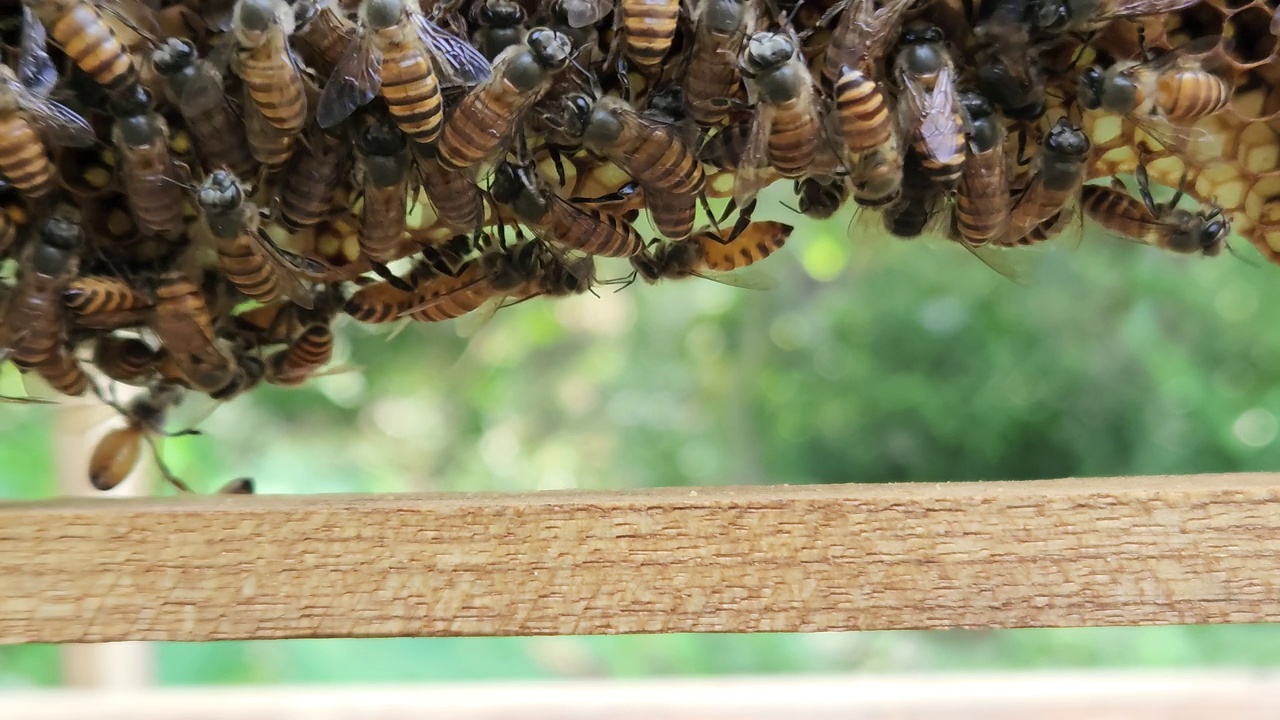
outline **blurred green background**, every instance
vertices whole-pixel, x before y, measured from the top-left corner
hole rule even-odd
[[[847,214],[824,223],[801,223],[786,250],[760,265],[781,282],[773,291],[749,291],[700,280],[599,291],[602,297],[530,302],[505,310],[471,337],[460,337],[457,326],[411,327],[388,343],[386,329],[345,324],[338,360],[364,369],[315,379],[302,389],[263,388],[216,411],[204,424],[205,436],[168,441],[165,457],[194,486],[212,489],[234,476],[252,475],[263,493],[634,488],[662,485],[984,480],[1280,469],[1280,389],[1275,381],[1280,354],[1280,273],[1239,240],[1240,257],[1190,258],[1074,230],[1045,248],[1005,253],[1024,268],[1024,284],[1014,283],[953,243],[849,236]],[[164,684],[428,680],[537,677],[1115,666],[1280,665],[1280,626],[578,638],[279,641],[159,645],[157,664]],[[54,495],[50,409],[9,405],[0,416],[0,499]],[[59,683],[56,647],[0,647],[0,686]],[[796,218],[776,205],[763,217]]]

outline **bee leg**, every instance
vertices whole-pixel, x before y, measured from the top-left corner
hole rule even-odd
[[[371,268],[377,275],[385,280],[394,288],[406,292],[411,292],[414,290],[413,286],[396,275],[383,263],[370,261]]]
[[[753,199],[749,204],[742,209],[727,239],[721,240],[717,234],[716,239],[723,244],[727,244],[731,243],[735,240],[748,228],[751,223],[753,214],[757,203]]]
[[[720,233],[720,225],[716,218],[715,214],[710,205],[705,190],[699,194],[698,197],[699,202],[716,232]]]
[[[195,492],[187,484],[171,472],[168,467],[164,462],[159,451],[157,444],[150,434],[145,434],[144,438],[148,445],[152,453],[155,464],[164,479],[181,492],[191,493]]]
[[[564,166],[563,155],[554,147],[548,146],[547,148],[550,158],[555,169],[559,186],[563,189],[567,184],[567,179]]]
[[[1135,170],[1135,174],[1140,195],[1146,207],[1153,217],[1160,217],[1160,207],[1156,204],[1150,191],[1149,179],[1145,164],[1140,158]]]

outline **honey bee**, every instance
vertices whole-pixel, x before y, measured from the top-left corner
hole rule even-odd
[[[976,75],[981,91],[1002,109],[1005,115],[1014,119],[1030,121],[1039,118],[1045,111],[1044,89],[1046,81],[1037,53],[1032,51],[1030,26],[1027,16],[1029,0],[997,0],[983,4],[980,18],[974,28],[974,39],[977,46],[976,61]]]
[[[62,341],[65,326],[62,293],[67,284],[75,277],[79,267],[79,256],[83,243],[83,234],[77,220],[64,212],[50,217],[40,226],[37,237],[26,248],[20,264],[16,283],[6,299],[0,324],[0,351],[6,352],[15,363],[23,367],[36,367],[54,355]]]
[[[8,66],[0,65],[0,174],[27,197],[38,198],[48,194],[54,187],[54,169],[48,158],[42,135],[59,145],[74,147],[86,147],[95,143],[94,131],[83,118],[54,101],[31,92],[18,81],[18,77]]]
[[[1174,196],[1167,203],[1156,203],[1152,197],[1145,165],[1140,163],[1135,171],[1141,200],[1130,195],[1123,182],[1116,179],[1111,187],[1087,185],[1082,188],[1082,206],[1088,216],[1105,229],[1120,236],[1179,253],[1200,253],[1209,257],[1221,254],[1230,233],[1230,222],[1218,205],[1194,212],[1176,207],[1183,196],[1186,174],[1182,176]]]
[[[1114,20],[1135,18],[1144,16],[1174,13],[1197,4],[1200,0],[1031,0],[1032,15],[1039,30],[1062,33],[1073,32],[1079,33],[1097,29]]]
[[[768,184],[773,169],[783,177],[798,178],[809,174],[819,146],[822,126],[817,107],[813,80],[793,38],[781,33],[759,32],[749,37],[740,59],[740,69],[746,84],[750,101],[758,103],[747,148],[735,179],[734,202],[740,208],[747,207],[761,188]]]
[[[326,269],[315,261],[283,251],[266,235],[261,226],[261,216],[257,208],[246,200],[244,190],[238,178],[224,170],[215,170],[208,175],[198,188],[197,199],[204,228],[215,242],[220,266],[230,282],[248,297],[266,304],[285,297],[306,308],[313,307],[313,296],[303,278],[322,276]]]
[[[845,178],[820,177],[808,177],[795,182],[795,190],[799,198],[798,209],[802,214],[815,219],[827,219],[837,213],[849,196],[849,187]]]
[[[698,157],[700,161],[718,170],[736,171],[740,166],[751,139],[754,123],[750,122],[732,124],[722,127],[702,143],[698,151]]]
[[[676,33],[681,7],[679,0],[619,0],[615,13],[620,31],[615,40],[622,43],[622,55],[646,75],[654,75],[670,51]]]
[[[1016,240],[1015,244],[1019,246],[1030,246],[1045,242],[1059,235],[1069,224],[1074,214],[1067,209],[1064,209],[1036,225],[1024,236]]]
[[[89,479],[94,488],[104,491],[114,488],[133,472],[141,455],[141,446],[144,441],[149,446],[157,467],[165,479],[180,491],[191,492],[190,487],[171,472],[161,459],[156,442],[156,437],[172,437],[199,434],[193,429],[170,433],[163,429],[169,411],[182,401],[184,395],[182,387],[171,384],[160,384],[149,389],[123,407],[108,399],[102,399],[118,411],[125,421],[125,425],[110,431],[99,440],[92,453],[89,462]]]
[[[313,134],[294,157],[288,171],[280,183],[280,217],[282,224],[293,233],[316,225],[332,213],[333,197],[347,178],[351,156],[349,144],[345,138],[322,132]]]
[[[217,336],[212,315],[204,295],[196,284],[181,271],[173,270],[162,274],[158,279],[151,327],[167,352],[167,358],[186,384],[216,399],[225,399],[254,384],[261,375],[261,361],[237,355],[229,343]]]
[[[1009,183],[1005,154],[1005,135],[1003,123],[988,99],[978,93],[962,93],[959,99],[970,129],[969,158],[965,163],[956,194],[956,224],[959,235],[967,243],[974,246],[982,245],[1003,235],[1009,212]]]
[[[522,6],[514,0],[483,0],[473,6],[473,24],[475,28],[471,35],[472,43],[479,52],[491,62],[507,48],[521,43],[526,33],[527,14]]]
[[[299,61],[294,55],[288,40],[295,28],[295,18],[292,7],[283,0],[237,0],[234,12],[234,33],[239,49],[236,55],[237,72],[245,83],[246,105],[252,105],[266,122],[285,136],[294,137],[301,131],[307,119],[307,100]]]
[[[293,386],[300,385],[328,363],[332,357],[334,346],[334,336],[328,323],[313,323],[306,326],[301,333],[289,343],[287,347],[274,353],[267,358],[265,379],[272,384],[280,386]]]
[[[626,220],[565,200],[541,185],[535,170],[507,162],[496,167],[490,192],[495,202],[510,207],[518,219],[546,241],[594,255],[609,257],[630,257],[644,249],[644,239]]]
[[[407,197],[410,159],[402,134],[390,123],[374,122],[365,129],[360,136],[363,174],[363,204],[359,239],[361,251],[374,262],[385,263],[396,259],[395,253],[406,226]]]
[[[706,0],[696,5],[694,13],[694,37],[684,81],[684,91],[689,114],[699,125],[712,126],[721,124],[728,118],[731,102],[738,90],[740,77],[737,61],[744,38],[754,32],[754,14],[747,3],[740,0]]]
[[[752,289],[768,289],[773,283],[763,277],[755,277],[737,272],[766,258],[785,244],[793,230],[792,226],[772,221],[753,221],[732,239],[726,239],[714,230],[700,232],[682,241],[658,246],[655,251],[647,250],[631,258],[633,267],[640,277],[651,284],[663,279],[674,279],[695,276],[734,286]]]
[[[418,6],[418,0],[363,0],[360,7],[360,30],[358,39],[334,71],[319,100],[317,119],[322,128],[334,127],[376,96],[381,94],[396,124],[414,142],[422,144],[435,143],[443,121],[442,87],[472,87],[488,78],[490,69],[487,59],[465,41],[449,33],[424,16]]]
[[[27,0],[27,4],[47,29],[55,41],[81,70],[104,88],[114,91],[136,83],[138,79],[138,71],[132,57],[91,0]]]
[[[550,90],[553,79],[569,65],[572,49],[568,37],[547,28],[534,28],[528,33],[523,44],[509,48],[494,61],[492,76],[465,95],[445,122],[438,147],[438,158],[445,168],[453,170],[468,170],[495,154],[510,139],[515,129],[521,126],[526,112]]]
[[[1045,136],[1038,160],[1039,166],[1028,186],[1020,193],[1010,212],[1007,227],[1002,237],[992,240],[995,244],[1008,246],[1015,244],[1039,224],[1055,215],[1074,199],[1084,182],[1091,145],[1087,135],[1065,118],[1060,118]]]
[[[246,138],[250,152],[254,160],[270,169],[282,168],[292,156],[299,134],[280,130],[271,124],[254,103],[247,103],[243,106],[243,118]]]
[[[1198,39],[1178,49],[1145,61],[1120,61],[1105,69],[1095,65],[1085,70],[1078,78],[1078,99],[1081,106],[1090,110],[1099,109],[1123,115],[1162,144],[1173,149],[1193,152],[1200,149],[1195,143],[1203,142],[1205,131],[1171,125],[1168,121],[1194,120],[1215,113],[1228,104],[1232,88],[1223,78],[1205,69],[1202,63],[1190,56],[1211,50],[1219,40],[1215,37]]]
[[[938,26],[922,21],[914,21],[905,27],[902,34],[902,46],[894,60],[894,70],[902,94],[899,105],[902,126],[906,131],[926,173],[945,190],[953,189],[959,180],[966,156],[966,141],[963,121],[956,93],[954,64],[945,46],[945,39]]]
[[[356,26],[347,16],[336,0],[303,0],[294,4],[296,24],[298,28],[293,37],[311,51],[306,54],[310,66],[324,76],[331,74],[357,35]]]
[[[475,259],[465,262],[456,276],[437,274],[420,283],[413,294],[414,301],[403,314],[421,322],[439,322],[457,318],[478,309],[496,295],[500,294],[491,283],[492,278],[484,264]]]
[[[484,200],[480,189],[467,172],[446,168],[437,157],[424,155],[419,156],[418,167],[422,187],[436,213],[438,220],[453,230],[460,232],[475,232],[483,223],[485,215]]]
[[[157,71],[164,77],[170,98],[181,114],[197,152],[207,166],[226,167],[236,174],[248,177],[256,170],[256,162],[246,142],[245,129],[227,99],[222,77],[208,61],[200,59],[194,44],[179,38],[169,38],[152,53],[152,62]]]
[[[89,275],[78,277],[70,281],[62,293],[62,300],[67,310],[72,314],[74,323],[78,328],[111,329],[144,324],[153,305],[153,299],[123,280],[111,276]]]
[[[119,155],[121,181],[136,224],[142,231],[174,240],[185,232],[183,188],[175,179],[175,166],[168,149],[168,126],[164,119],[151,109],[151,96],[140,84],[113,98],[112,108],[115,119],[112,130],[112,139]]]
[[[107,377],[114,381],[129,385],[143,386],[155,373],[155,366],[162,352],[154,349],[142,338],[112,334],[98,338],[94,347],[93,358],[93,365]]]
[[[841,15],[824,56],[823,72],[835,102],[835,117],[845,149],[851,154],[856,155],[897,140],[893,116],[884,86],[876,76],[875,66],[886,51],[906,10],[912,3],[908,0],[892,0],[877,11],[873,0],[850,0]],[[838,3],[828,11],[828,15],[838,10],[842,5]]]
[[[897,199],[900,193],[903,180],[905,158],[896,139],[897,130],[895,125],[890,142],[862,153],[855,163],[852,174],[853,196],[858,205],[865,208],[876,208],[883,207]]]
[[[393,322],[408,312],[415,302],[413,294],[398,287],[386,280],[365,285],[351,295],[343,307],[344,312],[361,322],[372,324],[380,324]]]

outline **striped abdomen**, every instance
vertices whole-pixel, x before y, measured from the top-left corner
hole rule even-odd
[[[266,376],[269,383],[286,386],[301,384],[312,374],[330,361],[334,346],[334,337],[328,325],[324,324],[314,324],[307,327],[288,347],[273,354],[267,360]]]
[[[702,166],[691,147],[670,129],[647,125],[637,122],[623,122],[623,130],[615,142],[606,147],[608,157],[627,171],[646,188],[672,194],[701,194],[705,186],[705,176]],[[623,108],[622,113],[635,112]]]
[[[66,346],[58,344],[44,361],[34,367],[35,372],[53,388],[63,395],[72,396],[82,396],[89,387],[89,378],[73,354]]]
[[[329,135],[311,137],[285,175],[280,193],[281,222],[293,233],[316,225],[331,214],[334,194],[342,185],[347,176],[350,146],[342,139]]]
[[[645,195],[648,207],[654,226],[663,236],[673,240],[681,240],[689,236],[693,229],[696,216],[696,196],[688,194],[676,194],[649,190]]]
[[[680,11],[680,3],[676,0],[620,0],[626,58],[642,69],[649,69],[660,65],[670,50],[676,30]]]
[[[820,139],[820,126],[807,93],[788,101],[772,109],[773,117],[768,142],[769,161],[783,177],[795,178],[806,175],[816,154]]]
[[[254,104],[250,101],[244,109],[244,123],[249,150],[254,160],[270,167],[281,167],[291,158],[298,135],[294,133],[283,131],[270,124]]]
[[[837,117],[842,138],[848,151],[857,154],[888,142],[893,129],[892,114],[879,84],[858,70],[846,68],[835,84],[834,93]]]
[[[102,373],[113,380],[128,384],[140,383],[153,374],[162,351],[153,349],[148,343],[138,338],[107,335],[98,339],[94,348],[93,363]]]
[[[139,228],[149,234],[161,235],[167,238],[175,238],[185,231],[186,225],[183,214],[185,203],[184,189],[173,176],[173,166],[163,135],[154,138],[150,144],[142,146],[128,146],[116,132],[116,144],[124,165],[120,176],[127,200]]]
[[[110,276],[82,276],[71,281],[63,292],[63,300],[67,309],[80,316],[93,315],[106,312],[131,311],[152,307],[152,299],[138,292],[126,282]]]
[[[696,123],[707,126],[721,125],[728,118],[732,98],[737,97],[740,84],[740,75],[735,59],[740,45],[739,41],[725,41],[713,34],[700,34],[695,40],[684,82],[685,99],[689,115]]]
[[[217,252],[219,264],[230,282],[248,297],[265,304],[280,299],[282,295],[280,284],[273,267],[256,241],[248,234],[243,232],[232,238],[218,238]]]
[[[981,245],[1001,236],[1004,232],[1009,213],[1009,193],[1003,152],[999,148],[972,155],[964,167],[956,193],[956,218],[957,228],[962,238],[971,245]]]
[[[752,223],[735,238],[726,242],[713,231],[704,232],[692,238],[690,242],[697,242],[701,245],[702,264],[708,271],[727,272],[751,265],[762,260],[781,248],[785,244],[793,230],[792,226],[772,221],[757,221]]]
[[[1231,88],[1224,80],[1213,74],[1200,70],[1181,70],[1161,74],[1158,78],[1155,100],[1159,112],[1166,118],[1177,120],[1189,120],[1203,117],[1221,110],[1230,100]]]
[[[482,161],[495,150],[519,118],[523,110],[535,97],[526,97],[504,77],[476,87],[465,96],[444,123],[437,149],[440,164],[451,171],[469,169]]]
[[[226,386],[240,371],[234,356],[218,344],[209,310],[204,298],[196,284],[180,272],[171,272],[162,276],[156,290],[156,299],[152,327],[177,369],[195,388],[205,392],[216,391]]]
[[[396,288],[384,281],[364,286],[352,295],[344,306],[344,311],[358,321],[374,324],[388,323],[396,320],[412,306],[414,299],[412,295]]]
[[[396,259],[395,254],[406,225],[407,189],[404,181],[384,188],[366,181],[363,191],[363,206],[359,242],[361,251],[373,261],[383,263]]]
[[[73,60],[77,66],[99,84],[109,89],[117,89],[137,81],[137,72],[127,51],[92,3],[85,1],[76,4],[50,24],[46,23],[53,38]]]
[[[30,197],[39,197],[45,195],[53,188],[53,167],[46,154],[45,146],[30,124],[16,111],[0,119],[0,173],[24,194]]]
[[[1038,244],[1051,239],[1057,235],[1069,224],[1072,214],[1064,210],[1053,215],[1035,226],[1024,236],[1015,240],[1012,244],[1020,246],[1028,246]]]
[[[483,222],[484,216],[483,198],[480,190],[464,171],[447,169],[435,159],[425,158],[420,161],[422,185],[440,221],[457,231],[471,233]]]
[[[419,309],[409,315],[415,320],[425,322],[437,322],[456,318],[476,310],[494,295],[494,290],[488,278],[484,276],[478,262],[471,262],[456,277],[440,276],[429,281],[415,293],[415,305],[422,305]]]
[[[1153,234],[1158,234],[1157,223],[1143,202],[1124,191],[1111,187],[1099,185],[1087,185],[1081,188],[1081,201],[1084,212],[1096,223],[1107,230],[1122,237],[1149,242]]]
[[[944,112],[933,112],[924,117],[913,146],[920,159],[923,170],[928,177],[945,189],[955,188],[961,177],[967,155],[968,144],[964,131],[964,121],[959,113],[948,110]]]
[[[440,88],[429,57],[423,47],[410,45],[397,45],[385,51],[381,66],[381,93],[395,122],[402,132],[416,143],[429,144],[435,141],[440,133],[443,120],[443,107]]]
[[[644,239],[626,220],[599,211],[593,208],[583,207],[557,198],[552,200],[553,204],[550,214],[550,232],[555,241],[565,246],[577,249],[592,255],[608,257],[632,257],[644,249]]]
[[[271,33],[269,38],[256,48],[242,51],[240,55],[240,74],[245,84],[249,97],[269,124],[277,129],[290,134],[299,132],[307,120],[307,103],[300,71],[284,41],[282,33],[278,29]]]
[[[223,100],[200,112],[183,113],[183,117],[192,136],[196,150],[209,167],[225,166],[239,177],[252,177],[256,170],[257,162],[247,142],[245,124],[241,122],[230,105]]]

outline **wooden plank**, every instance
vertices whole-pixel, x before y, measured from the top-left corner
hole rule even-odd
[[[907,628],[1072,626],[1280,621],[1280,473],[994,483],[711,488],[509,495],[194,497],[100,501],[77,499],[0,506],[0,643],[254,638],[869,630]]]
[[[1217,672],[1148,673],[1109,672],[918,676],[776,677],[620,681],[525,682],[445,685],[278,688],[179,688],[133,692],[50,691],[8,691],[0,696],[0,716],[28,720],[163,720],[178,717],[188,720],[415,720],[428,717],[455,720],[640,720],[1021,720],[1079,720],[1084,717],[1132,720],[1186,720],[1205,718],[1272,720],[1280,715],[1280,677],[1273,673]]]

